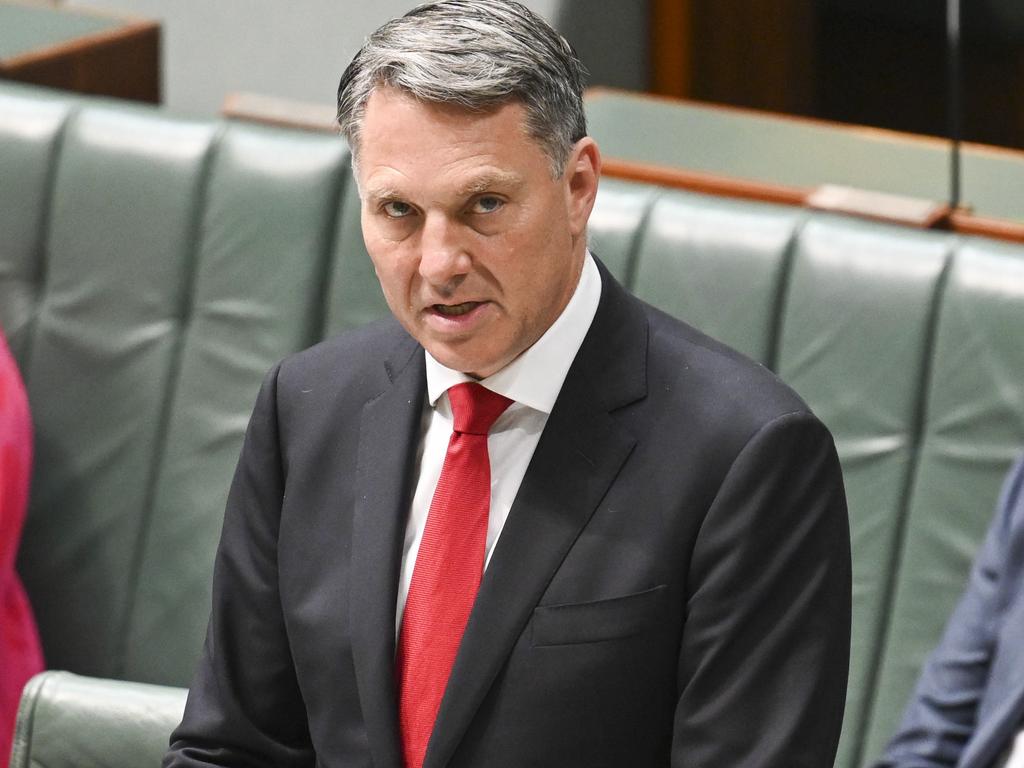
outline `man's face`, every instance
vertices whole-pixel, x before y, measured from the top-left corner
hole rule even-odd
[[[576,144],[562,178],[552,179],[549,158],[525,130],[525,111],[519,103],[509,103],[491,112],[473,113],[457,107],[424,103],[393,89],[379,86],[368,100],[361,132],[358,161],[364,239],[391,311],[408,331],[443,365],[482,378],[497,372],[537,340],[556,319],[572,295],[580,273],[585,249],[585,229],[596,191],[600,156],[589,137]]]

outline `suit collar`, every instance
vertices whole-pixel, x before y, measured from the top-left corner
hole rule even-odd
[[[567,376],[518,493],[485,575],[459,650],[424,763],[425,768],[438,768],[448,763],[562,561],[599,504],[636,443],[613,418],[610,412],[646,396],[647,320],[639,304],[602,268],[602,297],[595,319]]]

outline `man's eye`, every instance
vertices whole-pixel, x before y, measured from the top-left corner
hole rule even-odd
[[[483,214],[492,213],[500,209],[504,204],[503,200],[494,196],[482,196],[475,201],[471,209],[472,213],[481,213]]]
[[[412,206],[406,203],[399,201],[391,201],[383,204],[382,209],[386,215],[392,218],[402,218],[410,215],[413,211]]]

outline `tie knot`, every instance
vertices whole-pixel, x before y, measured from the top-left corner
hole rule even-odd
[[[513,401],[474,382],[466,382],[451,387],[448,392],[454,419],[454,431],[462,433],[486,435],[495,421]]]

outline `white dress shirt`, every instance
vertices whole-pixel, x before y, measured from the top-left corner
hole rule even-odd
[[[1005,763],[997,762],[993,765],[998,766],[1002,765],[1006,768],[1022,768],[1024,765],[1024,731],[1020,731],[1017,735],[1005,759]]]
[[[601,293],[601,276],[588,251],[575,292],[559,317],[535,343],[504,368],[479,382],[485,387],[514,401],[494,424],[488,436],[488,450],[491,468],[491,498],[485,553],[485,569],[502,530],[548,418],[570,367],[595,316]],[[400,624],[430,506],[441,472],[453,426],[453,419],[447,391],[451,386],[473,380],[470,376],[443,366],[426,353],[427,404],[419,452],[417,480],[404,541],[396,618],[396,631]]]

